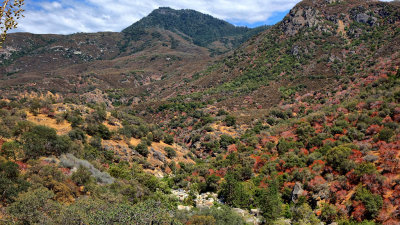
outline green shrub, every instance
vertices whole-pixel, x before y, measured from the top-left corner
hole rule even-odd
[[[236,143],[236,140],[230,136],[225,134],[224,134],[220,136],[220,141],[219,141],[221,149],[222,148],[227,149],[228,146]]]
[[[177,155],[175,150],[173,148],[169,147],[165,147],[164,150],[166,151],[167,155],[168,158],[172,159],[173,158],[177,156],[175,155]]]
[[[58,136],[55,129],[50,128],[43,126],[35,126],[27,132],[23,133],[21,138],[23,145],[26,157],[36,158],[37,157],[51,155],[59,155],[68,152],[70,145],[71,139],[67,136]]]
[[[20,174],[18,165],[14,163],[9,161],[3,162],[0,161],[0,201],[8,203],[13,202],[14,198],[17,197],[18,193],[24,191],[29,187],[29,183],[20,178]]]
[[[392,129],[386,127],[384,128],[383,128],[380,132],[378,136],[379,140],[388,142],[395,133],[394,132]]]
[[[71,178],[77,185],[82,186],[87,184],[91,179],[91,173],[87,168],[80,166],[77,171],[73,173]]]
[[[98,127],[98,133],[102,139],[107,140],[109,140],[111,137],[111,133],[109,129],[103,124],[99,124]]]
[[[20,149],[21,147],[19,143],[15,141],[11,141],[9,142],[5,142],[1,147],[1,152],[0,150],[1,155],[6,157],[6,159],[15,159],[16,155],[16,154]]]
[[[76,128],[72,129],[68,134],[68,136],[69,136],[71,140],[78,140],[82,142],[83,143],[87,142],[86,141],[87,136],[86,136],[85,132],[82,129]]]
[[[147,157],[149,153],[148,149],[148,145],[145,143],[142,142],[136,146],[135,150],[140,154],[145,157]]]
[[[235,117],[231,115],[227,115],[224,121],[227,127],[228,126],[232,126],[236,125],[236,119]]]
[[[379,213],[383,204],[383,201],[381,196],[376,194],[372,194],[369,190],[361,186],[359,186],[356,191],[355,196],[355,200],[358,201],[362,201],[365,206],[366,210],[366,215],[367,219],[374,219]]]
[[[353,168],[354,168],[354,162],[349,159],[349,157],[352,153],[352,151],[350,148],[342,146],[338,146],[333,148],[329,150],[326,156],[327,163],[333,167],[335,169],[340,172],[345,173],[349,171]]]
[[[166,136],[165,134],[164,141],[165,143],[169,145],[172,145],[174,143],[174,139],[172,135],[167,134]]]
[[[56,209],[55,205],[51,199],[54,197],[54,193],[50,191],[46,188],[43,187],[38,189],[33,190],[29,190],[29,191],[19,195],[16,199],[14,203],[13,203],[8,207],[8,211],[10,215],[16,218],[23,224],[43,224],[46,220],[44,216],[47,214],[49,214]]]

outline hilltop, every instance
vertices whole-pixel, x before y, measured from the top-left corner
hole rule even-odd
[[[215,48],[219,46],[224,47],[220,51],[232,49],[237,47],[251,37],[267,28],[266,26],[263,26],[253,29],[245,27],[237,27],[225,21],[217,19],[209,15],[203,14],[193,10],[175,10],[168,7],[162,7],[154,11],[146,17],[122,31],[128,39],[135,39],[137,35],[141,30],[155,27],[181,34],[183,38],[190,40],[196,45],[208,48],[213,51],[218,50]]]

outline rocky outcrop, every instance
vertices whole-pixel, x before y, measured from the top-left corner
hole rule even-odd
[[[315,27],[321,22],[319,16],[320,18],[320,12],[316,9],[311,7],[305,6],[307,7],[298,7],[291,10],[289,14],[284,20],[282,24],[282,27],[284,31],[287,35],[292,36],[296,35],[301,29],[306,28],[310,28]]]
[[[162,153],[158,151],[157,151],[153,148],[151,148],[150,151],[155,159],[163,163],[167,163],[165,162],[167,161],[165,155]]]
[[[251,212],[250,212],[246,210],[238,208],[233,208],[233,211],[242,217],[243,217],[247,225],[248,224],[253,224],[255,225],[262,224],[262,217],[261,217],[257,214],[255,214],[253,209]],[[260,210],[254,210],[257,211],[257,212]]]
[[[304,191],[302,187],[302,184],[298,182],[297,182],[294,187],[292,192],[291,199],[293,202],[297,202],[297,201],[301,195],[302,195]]]
[[[84,167],[88,169],[91,173],[94,178],[100,183],[106,184],[110,184],[114,182],[116,180],[106,172],[102,172],[95,168],[92,164],[85,160],[77,159],[74,155],[70,154],[65,154],[60,157],[60,164],[65,167],[68,168],[72,169],[72,171],[76,170],[80,167]]]

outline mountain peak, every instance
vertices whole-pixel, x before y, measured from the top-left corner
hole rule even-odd
[[[180,10],[176,10],[170,7],[160,7],[157,9],[153,10],[151,14],[155,14],[170,15],[176,15],[176,13]]]
[[[244,42],[247,38],[260,32],[266,29],[266,27],[261,27],[256,29],[252,29],[245,27],[237,27],[225,21],[197,11],[186,9],[176,10],[169,7],[161,7],[156,9],[147,16],[143,18],[129,27],[123,30],[126,35],[133,35],[144,29],[158,28],[174,32],[186,39],[191,39],[194,44],[204,47],[207,47],[216,41],[229,42],[228,44],[232,46],[237,46]]]

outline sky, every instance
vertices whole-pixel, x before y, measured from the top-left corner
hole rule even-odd
[[[25,0],[25,18],[20,20],[18,28],[13,32],[27,32],[39,34],[45,34],[49,33],[58,34],[68,34],[80,32],[88,32],[111,31],[118,32],[151,13],[154,9],[167,6],[176,9],[191,9],[214,16],[214,17],[225,20],[235,25],[254,27],[261,25],[272,25],[282,20],[292,7],[296,5],[301,0]]]

